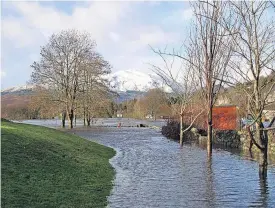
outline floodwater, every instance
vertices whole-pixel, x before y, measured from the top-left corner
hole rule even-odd
[[[258,173],[258,162],[245,159],[241,156],[219,149],[215,149],[211,160],[207,160],[207,155],[205,150],[193,144],[185,144],[181,149],[178,143],[167,139],[158,130],[147,128],[112,128],[95,126],[91,128],[77,128],[71,131],[77,134],[88,139],[113,148],[118,152],[110,161],[116,171],[116,175],[114,181],[114,187],[108,199],[110,208],[141,208],[200,207],[275,207],[275,170],[274,166],[269,167],[266,180],[260,179]]]
[[[132,207],[142,208],[151,207],[230,207],[275,207],[275,168],[270,166],[266,180],[260,180],[258,173],[258,163],[254,161],[246,160],[239,156],[222,150],[214,150],[212,160],[207,160],[206,151],[195,145],[185,145],[181,149],[178,143],[169,140],[165,138],[157,131],[153,129],[135,128],[94,128],[90,129],[75,130],[75,133],[88,139],[116,149],[117,155],[110,161],[116,171],[116,177],[114,181],[114,187],[111,194],[108,199],[109,203],[109,207],[121,208]]]
[[[146,125],[160,127],[164,125],[165,125],[166,121],[162,119],[152,120],[128,119],[130,118],[95,118],[93,123],[91,123],[92,126],[111,127],[117,127],[120,122],[122,128],[123,127],[135,127],[140,124],[144,124]],[[34,119],[32,120],[21,120],[15,121],[15,120],[12,122],[17,122],[35,125],[39,125],[54,128],[60,128],[61,126],[61,120],[59,119]],[[83,120],[79,119],[77,119],[75,123],[74,121],[74,126],[79,127],[83,127]],[[66,119],[66,127],[68,127],[68,123]]]

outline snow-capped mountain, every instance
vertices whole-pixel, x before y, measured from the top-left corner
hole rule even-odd
[[[123,71],[118,71],[111,74],[108,77],[111,82],[111,84],[112,88],[116,91],[139,91],[143,92],[149,90],[147,89],[153,88],[153,85],[154,81],[150,75],[148,74],[143,73],[136,70],[125,70]]]
[[[171,89],[167,86],[163,86],[162,82],[159,77],[153,74],[148,74],[141,72],[137,70],[124,70],[122,71],[118,71],[108,75],[108,79],[110,80],[112,89],[118,92],[135,91],[141,92],[145,92],[149,90],[158,86],[162,86],[163,90],[167,92],[171,92]]]
[[[24,86],[19,86],[8,88],[0,92],[13,92],[23,90],[27,90],[35,88],[34,87],[34,85],[22,85]]]
[[[136,70],[126,70],[124,71],[119,71],[109,74],[107,77],[110,81],[112,89],[119,92],[120,91],[126,92],[127,91],[138,91],[142,92],[146,91],[151,88],[153,88],[153,83],[154,83],[153,79],[151,75],[140,72]],[[1,91],[1,94],[5,94],[10,93],[21,91],[28,91],[33,90],[35,86],[33,85],[25,85],[21,86],[17,86],[8,88]]]
[[[27,93],[33,91],[33,90],[35,86],[33,85],[24,85],[22,86],[17,86],[9,88],[2,90],[1,91],[1,95],[10,94],[22,94]]]
[[[110,74],[105,78],[109,79],[111,86],[112,90],[117,91],[120,96],[120,100],[132,99],[143,94],[145,92],[152,88],[156,87],[157,78],[155,75],[149,74],[144,73],[137,70],[126,70],[122,71],[118,71]],[[35,87],[34,85],[26,85],[22,86],[18,86],[5,89],[1,91],[1,95],[11,94],[16,95],[23,95],[31,93],[34,91]],[[170,91],[165,88],[164,87],[165,91],[169,92]]]

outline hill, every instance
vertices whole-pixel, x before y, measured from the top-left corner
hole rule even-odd
[[[33,93],[34,86],[32,85],[26,85],[22,86],[18,86],[9,88],[1,91],[1,96],[8,95],[29,95]]]
[[[1,94],[1,107],[2,113],[1,117],[6,118],[12,118],[10,119],[24,117],[26,111],[28,111],[28,106],[30,102],[31,96],[35,94],[33,86],[27,86],[29,85],[25,86],[19,86],[7,89],[2,91]],[[114,101],[117,103],[121,103],[127,100],[131,100],[138,97],[142,96],[145,92],[144,91],[126,90],[124,88],[124,91],[117,91],[118,97],[116,97]]]
[[[2,120],[1,125],[1,143],[2,147],[1,162],[2,178],[1,182],[2,188],[1,203],[1,207],[105,207],[107,204],[106,196],[108,196],[112,187],[112,180],[114,175],[114,171],[109,163],[109,159],[114,156],[115,152],[110,148],[86,140],[77,136],[44,127],[22,124],[18,124]]]
[[[119,96],[115,100],[118,104],[124,101],[133,99],[143,95],[148,89],[154,88],[154,83],[158,80],[151,75],[143,73],[136,70],[125,70],[123,71],[118,71],[110,74],[106,77],[110,82],[112,90],[116,91]],[[5,89],[1,91],[2,106],[7,107],[8,105],[19,106],[26,105],[31,96],[34,92],[34,85],[25,85],[23,86],[18,86]]]
[[[121,103],[128,100],[134,100],[132,99],[138,98],[144,95],[147,92],[141,91],[128,90],[126,91],[119,91],[118,94],[119,95],[115,100],[116,103]]]

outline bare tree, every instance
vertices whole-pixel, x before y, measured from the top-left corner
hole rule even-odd
[[[213,108],[220,90],[223,84],[224,76],[227,70],[228,63],[231,57],[232,49],[232,41],[228,34],[227,30],[223,27],[221,23],[224,19],[230,19],[230,16],[226,17],[227,2],[205,2],[201,1],[193,4],[193,7],[196,19],[196,23],[194,26],[194,31],[191,37],[191,43],[187,53],[192,66],[197,72],[200,83],[207,107],[207,138],[208,136],[207,145],[208,155],[212,155],[212,124],[213,126],[212,117]]]
[[[191,3],[195,17],[194,23],[191,30],[188,44],[183,45],[184,49],[184,53],[173,50],[172,54],[165,51],[156,51],[160,55],[168,55],[182,59],[190,69],[195,72],[196,79],[199,83],[203,96],[207,114],[207,131],[208,135],[207,144],[208,155],[212,155],[212,113],[219,91],[223,84],[224,76],[227,69],[228,63],[231,57],[232,47],[232,41],[222,23],[226,15],[230,19],[230,13],[226,11],[227,9],[227,2],[207,1],[200,1]]]
[[[46,89],[42,87],[37,87],[34,89],[34,93],[31,97],[28,107],[34,110],[35,111],[37,111],[40,118],[51,118],[56,116],[58,111],[59,112],[62,111],[62,106],[58,105],[58,103],[52,101],[52,97],[49,91]]]
[[[156,89],[152,89],[148,90],[148,91],[145,96],[144,99],[146,105],[147,113],[147,114],[151,115],[156,121],[157,116],[159,112],[160,107],[165,104],[167,104],[167,100],[164,92],[159,88],[154,88]]]
[[[66,30],[51,36],[49,41],[46,45],[42,47],[40,53],[41,57],[39,62],[34,62],[31,66],[34,70],[31,77],[33,83],[46,86],[52,93],[53,97],[53,101],[59,102],[66,110],[70,126],[70,128],[73,128],[73,123],[74,113],[77,96],[80,90],[80,81],[83,76],[83,69],[89,61],[93,61],[92,57],[94,57],[95,42],[91,39],[89,35],[85,33],[81,33],[75,30]]]
[[[138,98],[133,107],[134,108],[133,113],[133,118],[144,119],[144,118],[146,115],[147,111],[147,107],[146,100],[143,98]]]
[[[110,72],[111,65],[105,60],[103,58],[100,54],[94,52],[93,56],[88,59],[82,70],[83,75],[81,79],[80,89],[81,89],[79,96],[80,103],[83,109],[84,126],[87,120],[88,127],[90,125],[91,117],[93,117],[95,113],[95,109],[98,109],[98,106],[105,104],[107,99],[114,93],[109,89],[109,82],[106,77]]]
[[[182,66],[183,62],[178,69],[174,65],[178,61],[182,62],[182,59],[172,54],[172,58],[173,59],[169,60],[171,54],[166,54],[160,51],[155,51],[157,50],[152,49],[155,53],[159,55],[163,61],[164,66],[160,67],[161,66],[152,65],[152,69],[164,83],[164,85],[168,86],[171,92],[169,94],[168,99],[174,98],[175,102],[171,104],[172,111],[180,116],[180,145],[183,146],[183,136],[184,132],[189,130],[192,126],[198,117],[202,114],[203,110],[200,110],[200,112],[196,112],[191,119],[188,127],[184,129],[183,125],[184,123],[184,118],[186,115],[191,113],[192,105],[196,94],[198,82],[196,82],[195,74],[193,70],[192,70],[187,66]]]
[[[235,45],[234,50],[234,58],[230,64],[232,69],[231,73],[227,75],[231,80],[233,84],[238,84],[242,86],[242,90],[246,93],[248,100],[248,112],[253,118],[254,122],[248,126],[248,131],[251,141],[251,148],[253,144],[261,151],[260,169],[260,173],[266,175],[267,165],[268,139],[267,130],[272,128],[270,128],[275,119],[271,122],[269,127],[264,128],[262,120],[263,118],[263,110],[269,105],[275,102],[275,100],[270,98],[271,94],[275,92],[275,70],[274,66],[275,58],[275,30],[274,19],[268,17],[268,10],[272,5],[267,1],[244,1],[238,2],[232,1],[230,4],[237,21],[233,29],[226,27],[230,33]],[[255,132],[251,131],[250,127],[256,125]]]

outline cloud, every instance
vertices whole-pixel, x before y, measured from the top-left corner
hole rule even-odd
[[[2,78],[6,76],[6,72],[2,70],[0,72],[0,77]]]
[[[121,39],[120,38],[119,34],[118,34],[114,32],[110,32],[109,36],[111,37],[109,38],[115,42],[117,42]]]
[[[12,18],[5,18],[2,22],[2,37],[7,40],[11,42],[11,44],[18,48],[29,46],[36,42],[35,40],[36,38],[35,34],[37,33],[30,28],[26,27],[25,26],[23,21]]]
[[[181,14],[182,21],[183,20],[191,20],[194,16],[194,14],[192,8],[190,8],[183,10],[183,12]]]
[[[47,3],[33,2],[4,2],[5,14],[2,15],[2,47],[5,58],[4,68],[9,71],[9,77],[16,76],[21,78],[7,81],[6,85],[17,85],[26,82],[23,79],[29,78],[31,71],[29,67],[31,63],[39,58],[39,48],[46,43],[50,35],[65,29],[75,29],[89,32],[96,41],[98,50],[113,66],[114,71],[120,70],[135,69],[143,71],[149,71],[146,63],[150,62],[152,53],[149,46],[158,47],[179,42],[181,35],[177,27],[167,29],[162,23],[162,14],[158,10],[159,7],[163,7],[162,3],[153,4],[145,3],[141,4],[133,2],[97,2],[84,2],[77,4],[73,4],[69,11],[66,9],[67,3],[59,2],[60,6],[56,6],[56,2]],[[148,22],[148,20],[152,15],[156,15],[155,20]],[[186,11],[184,18],[188,18],[190,12]],[[13,63],[15,59],[18,60],[18,64]],[[21,79],[22,83],[14,83]],[[172,22],[168,22],[168,27]],[[179,20],[173,19],[174,22]]]
[[[34,61],[38,59],[40,46],[44,45],[52,34],[60,31],[64,29],[77,29],[81,31],[85,31],[90,33],[92,38],[96,40],[99,46],[100,52],[108,51],[106,38],[111,31],[116,31],[117,26],[120,22],[120,19],[127,13],[128,3],[122,2],[87,2],[75,5],[70,12],[65,12],[67,3],[61,8],[55,6],[55,3],[48,4],[44,4],[37,2],[3,2],[4,11],[2,14],[2,55],[6,57],[3,63],[3,67],[9,71],[9,79],[14,76],[18,76],[18,79],[6,80],[3,83],[4,86],[9,85],[13,86],[14,85],[25,84],[25,82],[31,75],[30,64]],[[118,40],[118,36],[112,36]],[[13,60],[17,60],[17,65]]]
[[[150,46],[155,47],[161,46],[173,43],[180,41],[180,34],[175,32],[165,31],[160,27],[150,25],[152,26],[147,26],[137,27],[130,30],[128,32],[127,36],[124,36],[121,42],[124,42],[120,46],[123,51],[126,51],[130,53],[134,53],[135,55],[139,53],[146,53],[150,50]]]
[[[140,43],[148,45],[148,44],[152,45],[162,43],[167,43],[177,41],[175,40],[179,37],[178,36],[177,34],[168,32],[169,33],[162,31],[164,30],[158,29],[154,29],[150,32],[145,32],[140,34],[139,37],[139,41]]]
[[[162,21],[166,24],[173,24],[171,25],[178,24],[185,24],[183,23],[188,22],[194,18],[194,14],[192,8],[190,7],[186,8],[182,8],[178,9],[175,11],[169,16]]]
[[[68,14],[53,7],[43,6],[37,2],[11,2],[10,8],[11,8],[21,16],[16,18],[3,17],[3,36],[8,39],[23,47],[35,44],[38,40],[45,41],[50,35],[63,29],[73,28],[90,32],[95,39],[100,40],[103,38],[108,30],[115,27],[123,13],[122,11],[127,7],[127,3],[115,2],[108,3],[106,2],[89,2],[87,5],[74,8],[71,15]]]

